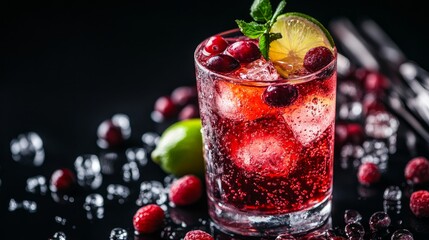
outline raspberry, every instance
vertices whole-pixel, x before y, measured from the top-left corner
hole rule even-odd
[[[381,177],[381,174],[379,170],[378,166],[373,163],[364,163],[360,165],[358,171],[358,180],[361,184],[366,185],[370,185],[375,183],[379,181]]]
[[[155,204],[149,204],[138,209],[133,217],[133,225],[136,232],[141,233],[152,233],[160,229],[163,224],[165,217],[164,211],[161,208],[161,207]]]
[[[321,69],[329,64],[334,58],[334,57],[331,51],[327,48],[323,46],[319,46],[311,49],[307,52],[304,58],[304,68],[310,72],[315,72]]]
[[[197,177],[193,175],[185,175],[172,183],[169,193],[169,200],[177,206],[183,206],[192,204],[196,202],[201,198],[202,194],[202,185],[201,180]]]
[[[405,176],[406,180],[415,184],[426,183],[424,182],[429,182],[429,161],[424,157],[415,157],[408,162],[405,168]]]
[[[413,214],[417,217],[422,217],[420,218],[429,217],[429,191],[423,190],[418,190],[420,191],[413,192],[410,198],[410,208]]]
[[[201,230],[193,230],[188,232],[187,232],[184,238],[184,240],[214,240],[214,238],[209,234],[208,233]]]
[[[71,190],[74,186],[76,182],[74,173],[69,169],[65,168],[61,168],[63,169],[59,169],[55,170],[51,176],[50,181],[50,190],[53,192],[58,192],[67,191]]]

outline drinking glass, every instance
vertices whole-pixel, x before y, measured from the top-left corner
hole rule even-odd
[[[281,233],[297,234],[307,232],[324,224],[330,216],[333,179],[334,137],[336,82],[336,51],[333,61],[319,71],[291,78],[276,78],[274,66],[262,58],[248,64],[241,64],[241,68],[232,73],[221,73],[213,71],[206,67],[207,55],[203,50],[207,39],[198,45],[194,54],[197,86],[203,137],[206,172],[205,178],[208,198],[209,214],[216,226],[224,231],[247,236],[275,236]],[[294,101],[289,106],[272,106],[264,101],[269,87],[289,88]],[[231,43],[244,38],[237,28],[218,34]]]

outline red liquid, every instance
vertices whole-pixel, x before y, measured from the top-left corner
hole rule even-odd
[[[268,84],[254,84],[248,81],[232,82],[227,77],[211,73],[204,68],[197,66],[197,83],[203,130],[207,171],[206,177],[209,200],[245,212],[253,211],[259,214],[283,214],[310,208],[330,197],[332,188],[335,105],[336,71],[324,79],[316,77],[307,81],[297,82],[288,82],[298,87],[298,98],[292,105],[285,107],[272,107],[266,104],[261,97]],[[203,55],[196,55],[199,61],[204,62]],[[238,76],[236,72],[228,75]]]

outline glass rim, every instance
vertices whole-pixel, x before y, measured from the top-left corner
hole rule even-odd
[[[336,65],[337,59],[337,55],[338,57],[336,46],[333,47],[334,53],[334,57],[331,62],[321,69],[315,72],[304,75],[285,78],[281,78],[274,80],[267,80],[247,79],[243,79],[236,77],[229,76],[219,72],[214,71],[209,69],[200,62],[197,58],[198,52],[202,49],[202,45],[212,36],[224,36],[240,32],[240,28],[236,28],[228,30],[210,36],[206,38],[198,44],[194,52],[194,61],[197,66],[207,72],[219,78],[233,82],[242,84],[261,85],[267,85],[275,83],[300,83],[314,80],[319,79],[318,75],[324,71]]]

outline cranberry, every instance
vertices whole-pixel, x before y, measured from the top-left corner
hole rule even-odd
[[[367,95],[366,93],[362,101],[363,112],[367,115],[372,112],[382,111],[386,111],[385,105],[383,103],[380,97],[373,93],[368,93]]]
[[[207,41],[204,47],[205,53],[206,54],[210,56],[211,55],[213,55],[218,54],[222,52],[228,47],[228,43],[227,42],[223,37],[219,36],[211,36]]]
[[[173,90],[170,97],[171,97],[172,102],[177,105],[182,106],[186,105],[186,104],[190,103],[194,100],[196,100],[197,94],[197,92],[195,87],[187,86],[180,86]]]
[[[124,140],[124,138],[120,126],[115,125],[112,120],[109,119],[102,122],[99,126],[97,131],[97,135],[100,141],[101,139],[103,143],[98,145],[103,148],[104,148],[116,146],[120,145]]]
[[[424,218],[429,217],[429,191],[423,190],[418,190],[420,191],[413,192],[410,198],[410,203],[409,203],[411,211],[416,217],[419,217]]]
[[[160,96],[155,102],[154,106],[154,110],[162,115],[162,117],[167,118],[173,117],[175,115],[177,108],[176,110],[176,106],[172,100],[169,96]]]
[[[386,77],[382,74],[378,72],[373,71],[368,73],[367,73],[364,79],[363,85],[365,90],[369,91],[370,92],[376,92],[381,93],[386,89],[389,87],[389,83]]]
[[[405,176],[406,180],[410,182],[415,184],[419,184],[429,182],[429,161],[424,157],[415,157],[408,162],[405,168]]]
[[[63,192],[71,190],[74,186],[76,182],[76,179],[74,173],[69,169],[65,168],[61,168],[54,171],[50,179],[50,190],[53,192]]]
[[[259,49],[253,42],[249,41],[239,41],[232,44],[228,47],[226,51],[233,57],[242,63],[248,63],[260,58],[261,57],[261,53]]]
[[[369,220],[369,223],[370,229],[374,231],[387,229],[390,225],[391,224],[391,220],[389,216],[386,212],[380,211],[373,214],[372,214]]]
[[[414,240],[413,235],[409,230],[405,229],[397,229],[392,235],[391,240]]]
[[[366,185],[370,185],[376,183],[380,180],[381,176],[380,170],[376,164],[367,162],[360,165],[358,171],[358,180],[361,184]]]
[[[296,240],[296,238],[294,236],[287,233],[284,233],[279,235],[274,239],[277,240]]]
[[[341,145],[347,143],[360,144],[363,142],[365,135],[364,130],[361,124],[357,123],[341,123],[336,126],[335,133],[335,140],[337,144]]]
[[[327,48],[323,46],[319,46],[311,49],[305,54],[304,61],[304,65],[303,63],[304,68],[310,72],[315,72],[321,69],[329,64],[334,58],[334,57],[331,51]]]
[[[365,231],[363,226],[358,222],[351,222],[353,223],[348,223],[345,227],[345,232],[348,238],[356,238],[358,239],[364,236],[365,235]]]
[[[361,215],[358,211],[350,209],[349,209],[345,211],[344,216],[345,223],[347,223],[360,222],[362,220],[362,216]]]
[[[214,71],[221,72],[230,72],[240,67],[239,63],[236,59],[231,56],[223,54],[219,54],[208,59],[207,62],[207,68]]]
[[[283,84],[285,85],[272,85],[267,88],[264,92],[262,97],[265,103],[269,105],[269,106],[278,107],[283,107],[291,105],[297,98],[298,96],[298,91],[296,86],[288,84]]]
[[[178,118],[179,120],[183,120],[188,119],[195,118],[199,117],[199,110],[196,105],[192,104],[187,104],[179,113]]]

